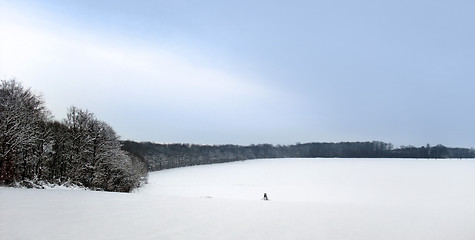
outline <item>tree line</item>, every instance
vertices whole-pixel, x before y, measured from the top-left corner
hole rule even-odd
[[[17,80],[2,80],[0,84],[0,185],[12,185],[16,184],[38,186],[42,183],[63,184],[72,184],[92,189],[109,191],[128,192],[139,186],[146,180],[147,172],[146,164],[139,158],[121,149],[121,143],[118,136],[112,128],[106,123],[97,119],[93,113],[72,106],[68,110],[66,119],[59,121],[53,120],[41,97],[33,93],[29,88],[25,88]]]
[[[464,148],[452,148],[439,145],[432,147],[428,145],[417,148],[413,146],[403,146],[395,149],[391,143],[385,143],[380,141],[362,142],[318,143],[309,143],[289,145],[280,145],[262,144],[246,146],[230,145],[207,145],[185,144],[161,144],[146,142],[123,141],[123,149],[140,158],[147,163],[149,171],[155,171],[164,169],[196,165],[230,162],[250,159],[271,158],[316,158],[320,157],[331,158],[432,158],[436,159],[443,158],[475,158],[475,150]]]
[[[416,147],[412,146],[403,146],[395,149],[392,144],[379,141],[365,142],[317,143],[299,143],[292,145],[280,145],[262,144],[246,146],[232,145],[161,144],[146,142],[121,141],[111,126],[95,117],[93,113],[73,106],[68,109],[66,118],[61,121],[54,120],[46,108],[43,99],[14,79],[8,81],[3,79],[0,84],[0,185],[29,185],[43,182],[57,184],[73,184],[99,190],[128,192],[146,182],[147,172],[179,167],[265,158],[414,158],[475,158],[475,149],[452,148],[441,145]]]

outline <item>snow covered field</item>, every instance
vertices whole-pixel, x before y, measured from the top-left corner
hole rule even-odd
[[[62,189],[41,190],[0,188],[0,239],[164,239],[326,239],[386,239],[438,239],[471,240],[475,238],[475,160],[405,160],[383,159],[272,159],[248,161],[174,169],[151,173],[148,185],[133,194],[109,193]],[[261,201],[264,192],[268,193],[270,201]]]

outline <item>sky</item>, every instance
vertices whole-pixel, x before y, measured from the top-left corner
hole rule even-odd
[[[0,0],[0,79],[16,79],[42,96],[55,118],[65,119],[68,107],[75,106],[93,112],[97,118],[110,124],[123,139],[164,143],[229,144],[292,144],[300,142],[381,141],[393,143],[396,147],[403,145],[423,146],[440,144],[456,147],[475,147],[475,30],[475,2],[470,0],[440,1],[436,0],[358,1],[343,0],[329,1],[217,1],[157,0],[153,1],[57,0],[34,1],[28,0],[12,1]]]

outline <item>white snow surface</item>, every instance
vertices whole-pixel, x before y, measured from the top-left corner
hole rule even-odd
[[[26,189],[0,188],[0,239],[16,240],[93,239],[192,239],[196,240],[213,239],[315,239],[331,240],[336,239],[388,240],[413,239],[440,239],[475,240],[475,160],[408,160],[386,159],[263,159],[221,164],[179,168],[150,173],[148,185],[132,194],[99,192],[71,189]],[[271,201],[261,201],[264,191]]]

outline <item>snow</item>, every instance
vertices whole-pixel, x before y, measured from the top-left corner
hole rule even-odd
[[[407,160],[385,159],[268,159],[181,168],[150,173],[149,184],[132,194],[97,192],[74,189],[24,189],[0,188],[0,239],[198,239],[366,239],[453,239],[462,240],[475,239],[473,224],[475,220],[475,160]],[[268,194],[270,201],[261,201],[264,191]]]

